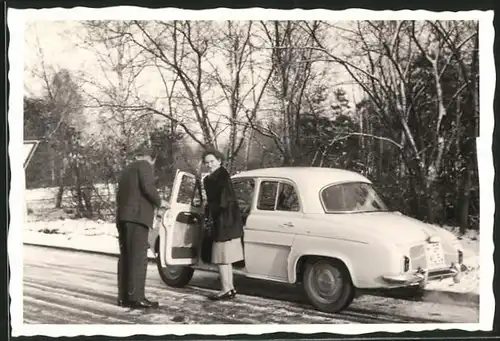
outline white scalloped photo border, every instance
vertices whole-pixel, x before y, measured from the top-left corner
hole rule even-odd
[[[184,10],[172,8],[154,9],[135,7],[112,7],[100,9],[78,7],[70,9],[57,8],[53,9],[27,10],[8,9],[7,18],[10,35],[10,45],[8,50],[10,91],[8,121],[10,131],[9,150],[11,173],[11,185],[9,201],[10,221],[8,240],[8,252],[11,275],[9,289],[12,301],[10,309],[13,336],[47,335],[52,337],[90,335],[127,336],[136,334],[157,335],[172,334],[176,335],[195,334],[221,335],[238,334],[245,330],[245,334],[259,334],[281,332],[311,333],[362,334],[373,332],[395,332],[433,330],[438,329],[491,330],[494,311],[494,298],[492,289],[493,275],[493,224],[494,208],[493,185],[494,172],[491,147],[494,122],[493,103],[495,84],[495,69],[493,55],[494,30],[493,25],[493,11],[435,12],[421,10],[383,11],[373,11],[358,9],[334,11],[320,9],[312,10],[280,10],[256,8],[235,10],[223,8],[207,10]],[[113,19],[170,20],[220,20],[228,18],[235,20],[258,20],[278,18],[282,20],[366,20],[370,19],[385,20],[417,20],[430,19],[453,20],[479,20],[480,48],[480,136],[477,140],[477,147],[480,178],[480,227],[481,231],[480,246],[480,302],[479,323],[467,324],[379,324],[335,325],[168,325],[32,325],[23,323],[23,264],[22,229],[24,218],[24,193],[25,185],[22,155],[23,141],[23,79],[24,33],[26,20],[98,20]]]

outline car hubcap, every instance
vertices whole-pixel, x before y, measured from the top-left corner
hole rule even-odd
[[[335,300],[340,292],[341,288],[342,278],[340,272],[335,268],[327,264],[319,264],[315,266],[315,267],[311,277],[311,286],[313,295],[319,300],[327,303]]]

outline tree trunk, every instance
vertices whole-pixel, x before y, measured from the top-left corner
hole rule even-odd
[[[459,198],[457,205],[457,215],[460,228],[460,233],[464,234],[469,227],[469,209],[471,201],[470,194],[473,185],[472,181],[473,173],[477,168],[477,160],[475,132],[475,115],[471,114],[467,115],[466,124],[466,135],[462,141],[461,152],[466,164],[466,171],[462,181],[462,186],[460,187]],[[472,96],[469,96],[469,105],[474,106],[475,104]]]
[[[82,193],[85,206],[86,214],[87,218],[91,218],[93,216],[92,197],[92,189],[90,188],[84,188]]]
[[[427,208],[426,217],[428,222],[435,222],[436,217],[442,213],[442,208],[441,203],[443,202],[440,200],[439,189],[435,187],[437,186],[436,181],[434,180],[431,187],[427,187],[426,195],[427,201]]]
[[[84,194],[82,188],[82,183],[80,175],[79,167],[77,165],[73,165],[73,172],[75,178],[74,187],[74,196],[76,200],[77,210],[79,216],[87,216],[87,214],[85,204]]]
[[[383,141],[381,140],[378,141],[379,146],[378,165],[378,179],[380,179],[382,174],[384,174],[383,169]]]
[[[67,175],[67,171],[66,166],[65,168],[63,164],[63,168],[59,171],[59,174],[58,178],[59,185],[58,191],[56,197],[56,201],[55,208],[59,210],[62,206],[63,197],[65,186],[65,180]]]
[[[64,185],[60,183],[56,197],[56,202],[55,207],[56,209],[60,209],[62,205],[62,199],[64,191]]]
[[[51,183],[53,187],[55,183],[55,165],[54,158],[51,154],[50,158],[51,160]]]
[[[471,193],[473,172],[477,169],[477,162],[476,141],[475,137],[479,135],[478,132],[479,106],[478,101],[477,66],[478,36],[476,35],[474,42],[474,46],[470,77],[471,83],[469,87],[469,92],[466,98],[467,102],[466,107],[470,109],[464,113],[466,129],[465,127],[466,137],[462,138],[461,153],[465,160],[466,164],[466,173],[463,179],[460,189],[460,196],[457,205],[457,216],[461,234],[464,235],[469,227],[469,211],[471,200]]]
[[[244,169],[248,171],[248,167],[251,150],[251,146],[253,137],[253,129],[249,129],[248,132],[248,137],[246,146],[245,150]]]
[[[365,165],[365,175],[370,176],[371,176],[370,171],[370,170],[367,166],[366,159],[365,140],[363,135],[362,134],[358,140],[358,141],[360,149],[360,159]],[[363,110],[359,110],[359,130],[361,134],[365,133],[364,131],[363,118],[364,120]]]
[[[461,189],[462,189],[461,194],[459,201],[457,205],[457,215],[460,229],[460,234],[463,235],[465,234],[468,228],[469,218],[470,194],[471,180],[471,171],[467,170],[466,174],[462,182]]]
[[[419,161],[414,158],[407,156],[405,152],[403,152],[403,159],[406,170],[404,176],[399,179],[400,187],[407,179],[409,186],[408,191],[408,195],[410,203],[409,208],[412,216],[422,220],[427,220],[429,213],[428,204],[429,202],[427,189],[425,185],[426,183],[426,174],[422,169]],[[401,190],[404,191],[403,187]]]

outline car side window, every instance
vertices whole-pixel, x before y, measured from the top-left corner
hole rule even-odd
[[[278,182],[272,181],[262,181],[260,187],[257,208],[260,210],[264,210],[271,211],[275,209],[276,199],[278,188]]]
[[[252,200],[255,187],[254,179],[237,179],[233,181],[233,186],[237,200],[239,205],[243,210],[250,207],[252,203]]]
[[[193,177],[186,174],[184,174],[181,179],[181,184],[179,190],[179,192],[177,198],[177,203],[188,204],[192,204],[196,190],[196,179]]]
[[[286,183],[280,183],[279,190],[277,205],[276,209],[280,211],[289,211],[296,212],[300,210],[299,199],[294,187],[290,184]]]

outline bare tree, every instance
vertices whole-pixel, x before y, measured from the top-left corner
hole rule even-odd
[[[253,27],[253,22],[240,22],[226,21],[216,42],[219,52],[222,56],[223,64],[219,66],[210,61],[213,68],[213,76],[222,91],[225,101],[229,107],[228,124],[230,130],[227,149],[228,169],[232,171],[234,157],[238,154],[245,140],[250,123],[255,120],[262,99],[273,73],[273,65],[265,71],[262,77],[256,77],[254,56],[255,49],[252,43]]]
[[[463,234],[469,225],[469,211],[474,174],[477,174],[477,164],[476,141],[479,112],[478,59],[479,39],[477,22],[442,22],[429,22],[436,34],[443,42],[444,47],[448,49],[449,57],[454,59],[458,65],[460,85],[451,99],[456,99],[456,108],[455,131],[464,130],[464,137],[453,141],[459,145],[456,149],[456,160],[464,159],[462,169],[466,169],[461,174],[456,205],[456,213],[459,218],[460,229]],[[461,107],[461,97],[465,97],[465,105]]]
[[[277,118],[277,122],[270,117],[265,117],[268,122],[265,127],[253,125],[253,128],[261,134],[274,140],[278,149],[282,155],[282,164],[287,165],[295,164],[300,158],[300,141],[299,134],[300,116],[306,94],[311,88],[316,72],[313,68],[315,50],[314,34],[319,34],[320,23],[315,21],[311,25],[311,32],[302,29],[300,22],[284,21],[260,22],[265,38],[265,44],[270,49],[269,60],[273,71],[269,87],[268,94],[273,100],[275,108],[272,112]]]
[[[218,148],[220,136],[229,128],[228,158],[230,162],[240,150],[250,122],[256,117],[258,108],[272,73],[269,69],[262,75],[251,79],[246,75],[253,72],[254,63],[252,57],[255,51],[251,42],[253,31],[251,22],[236,23],[228,21],[222,24],[200,21],[175,21],[171,22],[151,21],[132,21],[128,22],[91,22],[87,24],[90,34],[105,42],[112,41],[114,46],[107,46],[107,50],[127,50],[134,51],[134,58],[115,65],[114,70],[126,69],[134,78],[130,78],[122,92],[128,95],[122,100],[95,98],[97,106],[132,113],[136,115],[151,114],[161,116],[171,120],[173,129],[181,128],[194,142],[203,147],[211,146]],[[130,84],[138,83],[138,78],[145,74],[157,75],[163,85],[163,94],[147,98],[140,94],[130,94]]]
[[[409,171],[415,197],[421,196],[420,184],[424,184],[427,200],[427,218],[432,219],[432,207],[436,203],[432,195],[437,192],[433,188],[442,170],[443,156],[457,137],[456,132],[445,123],[450,106],[468,84],[460,80],[454,95],[444,94],[442,78],[452,61],[460,63],[457,53],[449,47],[451,43],[457,51],[471,46],[467,43],[475,36],[473,31],[469,37],[465,37],[461,40],[451,38],[458,33],[451,27],[445,29],[443,23],[438,22],[376,21],[357,22],[355,27],[349,27],[348,35],[353,42],[353,52],[348,56],[340,56],[332,51],[315,36],[319,47],[332,61],[341,65],[362,88],[376,107],[377,113],[388,129],[394,141],[400,133],[400,143],[403,148],[402,158],[404,163],[401,172]],[[429,84],[433,85],[432,97],[435,101],[435,115],[423,116],[420,112],[428,110],[429,103]],[[435,125],[431,131],[422,128],[431,122]],[[426,70],[430,71],[432,82],[427,81]]]
[[[109,36],[109,31],[123,31],[130,26],[127,22],[117,21],[105,22],[92,21],[83,23],[87,33],[81,38],[83,47],[93,52],[100,68],[99,79],[97,79],[87,72],[80,75],[82,81],[86,83],[86,94],[90,108],[98,108],[100,117],[99,121],[101,129],[100,135],[111,135],[113,141],[118,147],[113,154],[114,160],[109,164],[110,170],[116,172],[116,167],[123,168],[134,148],[146,139],[153,123],[150,115],[140,114],[136,111],[127,108],[128,104],[137,96],[137,80],[141,73],[148,65],[148,61],[144,59],[141,53],[136,53],[127,42],[127,36],[121,35]]]

